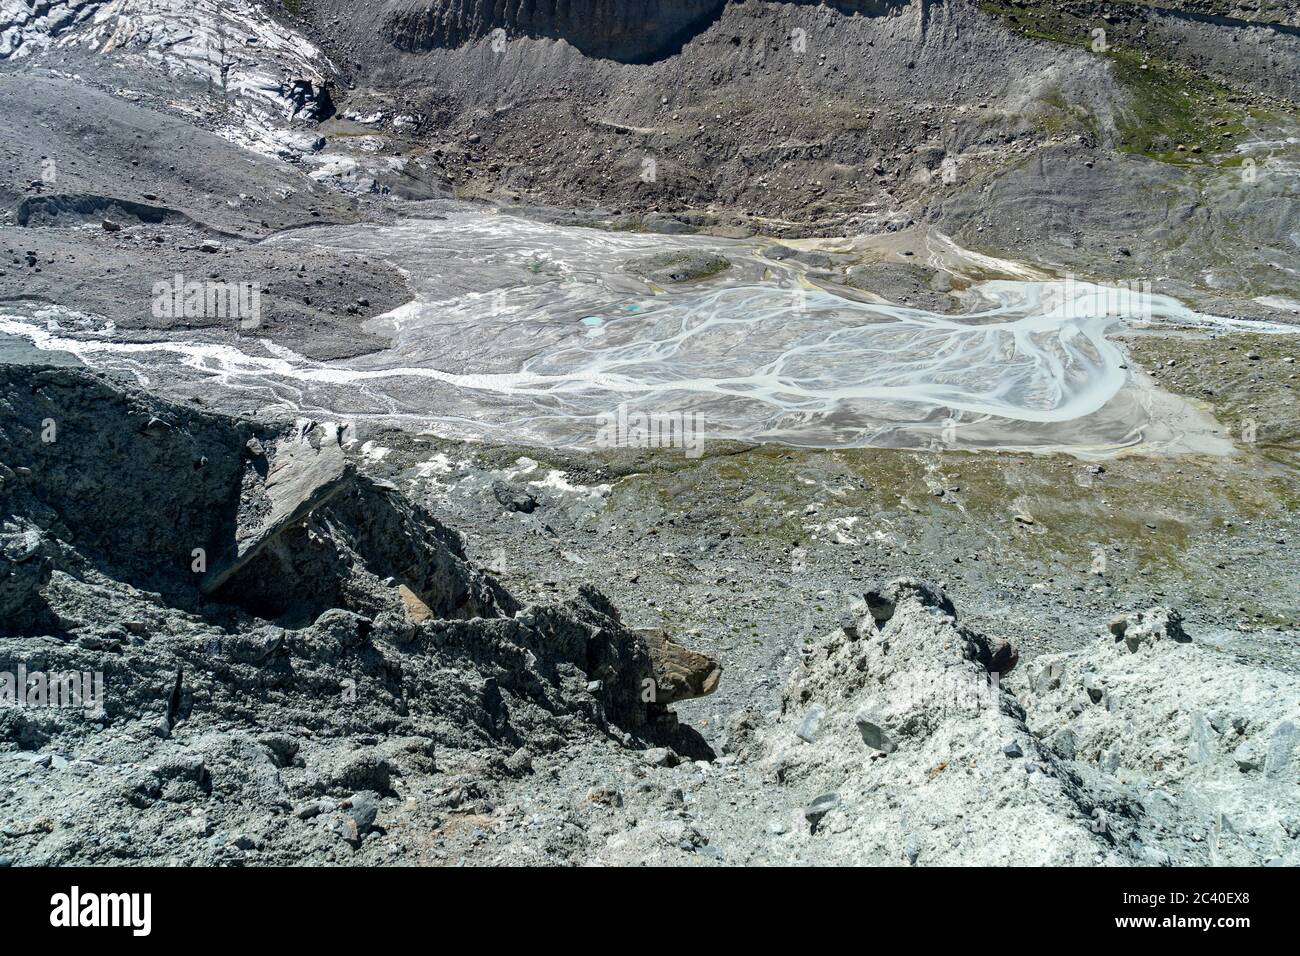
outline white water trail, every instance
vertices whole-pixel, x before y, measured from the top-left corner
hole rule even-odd
[[[698,412],[710,437],[828,446],[925,444],[958,422],[976,447],[1125,446],[1142,440],[1141,402],[1119,400],[1132,383],[1121,350],[1106,336],[1134,322],[1292,334],[1296,328],[1198,315],[1169,297],[1075,282],[1002,280],[977,283],[965,294],[973,311],[958,315],[856,301],[810,285],[798,268],[761,259],[751,242],[609,233],[457,208],[443,219],[410,220],[388,227],[325,227],[291,233],[276,242],[383,257],[406,272],[418,299],[366,325],[392,337],[391,349],[349,360],[315,362],[270,341],[196,342],[173,337],[146,344],[64,332],[18,316],[0,316],[0,332],[24,336],[40,348],[70,351],[92,366],[156,372],[183,391],[218,388],[253,395],[273,407],[392,419],[462,437],[590,446],[600,420],[619,407],[654,413]],[[667,248],[720,249],[736,264],[721,277],[670,291],[654,289],[620,269],[624,258]]]

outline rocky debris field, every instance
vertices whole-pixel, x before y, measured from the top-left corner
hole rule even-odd
[[[691,651],[694,639],[664,627],[636,629],[590,582],[540,601],[514,595],[468,555],[459,534],[347,451],[347,428],[304,421],[279,430],[162,403],[71,366],[40,364],[12,349],[3,372],[4,620],[0,657],[13,672],[96,675],[103,687],[76,707],[6,708],[0,718],[0,855],[9,863],[593,863],[1296,863],[1300,828],[1287,797],[1297,782],[1297,672],[1233,660],[1162,606],[1093,622],[1098,633],[1070,651],[1034,655],[961,624],[951,598],[913,578],[875,586],[861,574],[830,628],[812,622],[772,669],[780,695],[718,698],[726,717],[704,735],[667,707],[706,704],[731,676],[731,654]],[[550,517],[555,508],[517,490],[506,514]]]

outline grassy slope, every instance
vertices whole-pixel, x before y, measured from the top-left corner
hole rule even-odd
[[[1142,154],[1161,161],[1187,164],[1209,162],[1214,153],[1230,150],[1246,131],[1247,110],[1229,89],[1151,50],[1131,44],[1100,17],[1078,17],[1051,5],[1021,8],[1000,0],[979,0],[980,8],[1005,19],[1026,36],[1088,49],[1111,60],[1115,76],[1131,96],[1128,112],[1119,121],[1117,147],[1123,151]],[[1044,121],[1050,131],[1071,125],[1083,132],[1096,134],[1097,123],[1083,112],[1051,101],[1059,114]],[[1094,49],[1095,29],[1106,30],[1104,51]]]

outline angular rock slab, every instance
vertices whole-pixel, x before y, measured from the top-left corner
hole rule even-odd
[[[214,565],[202,581],[201,588],[204,594],[213,594],[289,527],[301,521],[328,502],[351,482],[356,473],[342,451],[340,427],[333,422],[322,425],[306,422],[300,424],[297,434],[278,443],[264,486],[270,505],[269,511],[258,521],[237,528],[234,551]]]
[[[706,696],[716,690],[722,671],[720,664],[708,656],[681,646],[670,640],[665,632],[659,629],[637,629],[633,632],[646,647],[651,659],[652,672],[656,687],[656,703],[666,705],[674,702]]]

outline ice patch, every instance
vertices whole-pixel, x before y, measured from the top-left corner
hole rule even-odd
[[[550,470],[544,478],[528,482],[531,487],[542,488],[556,491],[565,494],[593,497],[603,497],[609,494],[613,487],[609,484],[585,485],[575,484],[570,482],[565,472],[558,470]]]
[[[382,461],[391,453],[392,449],[388,447],[378,445],[372,440],[364,442],[360,450],[363,457],[368,461],[377,463]]]
[[[452,470],[452,465],[450,459],[445,453],[439,452],[426,461],[416,465],[414,470],[418,478],[431,478],[435,476],[449,474]]]

